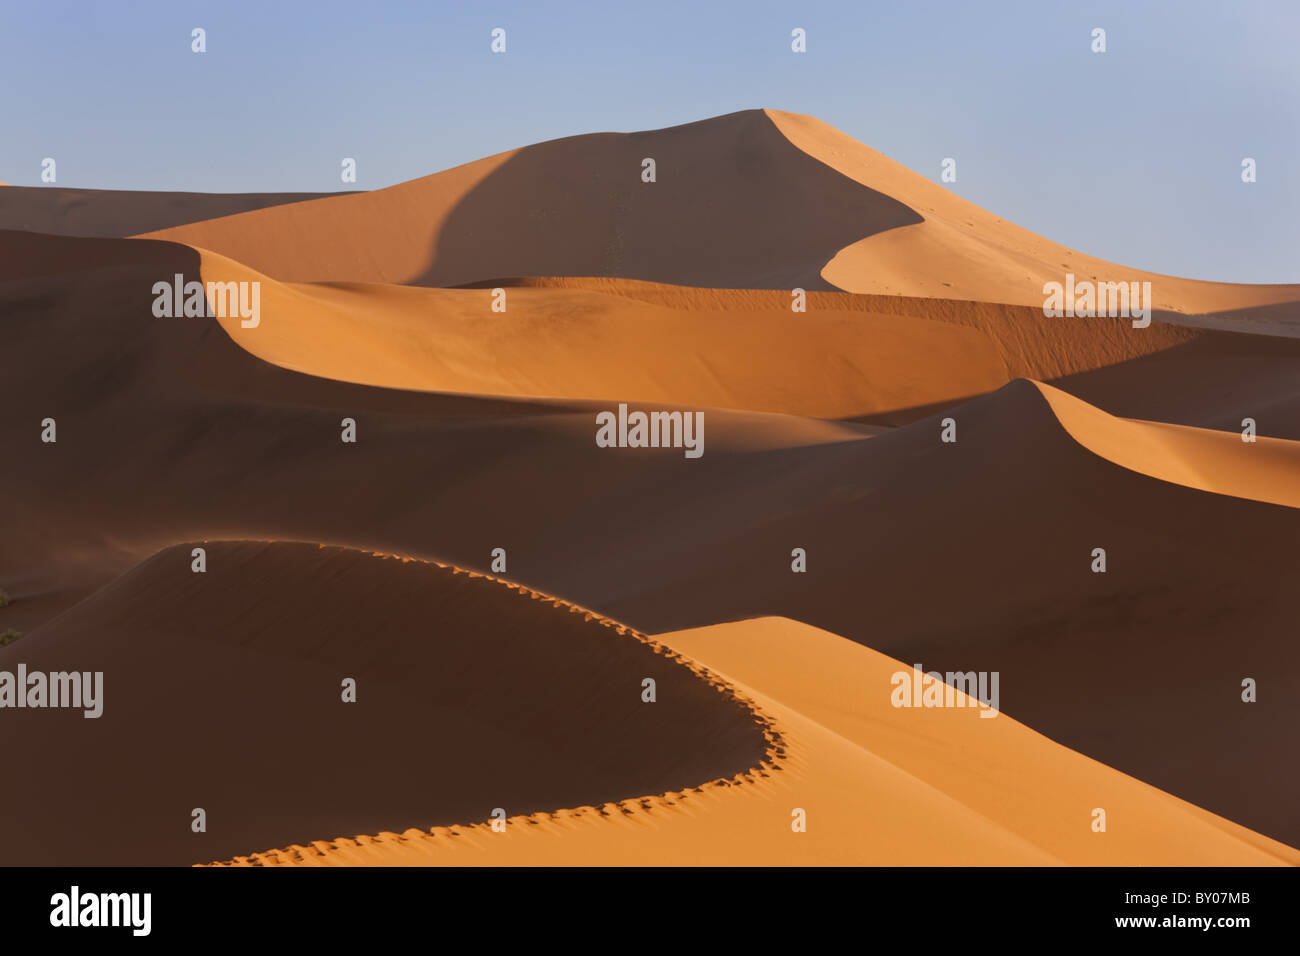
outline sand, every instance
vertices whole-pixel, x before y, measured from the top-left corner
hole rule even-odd
[[[327,197],[331,193],[274,193],[214,194],[174,191],[114,190],[68,188],[48,186],[9,186],[0,209],[0,229],[17,230],[83,237],[121,237],[269,207]]]
[[[866,236],[841,250],[824,267],[823,277],[844,291],[889,293],[916,296],[953,296],[975,300],[1042,306],[1044,282],[1063,282],[1065,272],[1072,272],[1079,280],[1150,281],[1157,308],[1195,314],[1254,309],[1279,303],[1300,303],[1300,284],[1251,285],[1197,281],[1131,269],[1072,250],[1011,224],[959,197],[941,185],[911,171],[811,116],[768,110],[765,114],[794,145],[855,181],[896,198],[925,218],[921,223]]]
[[[915,711],[889,705],[891,676],[909,666],[821,630],[780,618],[764,618],[660,635],[656,638],[724,681],[771,720],[784,754],[752,773],[647,798],[510,818],[504,829],[482,824],[366,835],[242,856],[230,862],[270,865],[661,865],[686,859],[700,865],[1297,865],[1300,853],[1214,816],[1053,743],[1003,714],[989,720],[964,707]],[[1093,832],[1093,809],[1106,810],[1106,831]],[[800,810],[804,830],[792,829]]]
[[[203,541],[167,548],[45,627],[0,651],[0,669],[102,671],[105,691],[102,717],[91,720],[67,711],[4,710],[0,740],[14,767],[40,767],[39,786],[6,787],[0,799],[6,818],[24,820],[22,831],[5,833],[4,859],[15,865],[179,865],[323,836],[488,819],[497,806],[522,814],[591,801],[615,801],[740,772],[762,761],[769,746],[760,718],[733,694],[619,624],[536,593],[437,565],[308,544]],[[206,811],[207,831],[195,834],[189,824],[195,807]],[[206,548],[206,572],[192,572],[192,547]],[[642,681],[656,681],[657,704],[642,703]],[[343,679],[356,681],[355,703],[343,702]]]
[[[10,503],[0,546],[1,627],[25,632],[0,661],[90,659],[116,669],[125,709],[110,710],[104,755],[137,739],[182,768],[172,783],[144,769],[153,796],[138,807],[139,779],[113,776],[108,755],[56,769],[43,755],[74,746],[81,723],[0,724],[65,795],[89,772],[106,794],[103,808],[51,804],[85,823],[2,836],[15,855],[71,862],[204,862],[304,846],[259,861],[346,862],[1295,863],[1300,775],[1284,751],[1300,712],[1292,631],[1300,422],[1294,287],[1160,280],[1153,325],[1135,330],[1126,318],[1048,319],[1030,289],[1054,268],[1086,275],[1096,262],[1017,229],[805,116],[751,110],[670,130],[577,137],[514,151],[385,190],[299,201],[203,220],[135,240],[0,231],[0,326],[7,362],[0,403],[0,498]],[[524,743],[536,732],[610,749],[575,701],[635,677],[646,652],[665,667],[668,694],[705,694],[689,722],[645,725],[627,757],[538,764]],[[363,663],[396,687],[495,643],[541,687],[482,678],[478,704],[439,684],[446,711],[396,691],[389,710],[340,726],[334,697],[308,698],[293,676]],[[897,664],[1001,673],[1002,714],[962,725],[954,712],[895,710],[872,689]],[[704,412],[707,450],[599,448],[595,415],[619,404]],[[262,283],[261,322],[154,317],[152,285],[175,275]],[[223,808],[200,853],[189,837],[187,780]],[[238,580],[191,574],[182,558],[203,541]],[[542,595],[512,618],[520,592],[481,577],[499,546],[510,558],[500,577]],[[6,794],[9,820],[50,820],[31,790]],[[576,620],[601,654],[549,653]],[[468,729],[433,756],[408,744],[460,721]],[[480,829],[500,792],[514,823],[504,835]],[[256,672],[244,713],[214,696]],[[181,673],[204,682],[210,655],[222,658],[197,697],[168,682]],[[492,587],[478,604],[452,600],[461,580]],[[174,728],[194,727],[208,757],[191,756]],[[254,819],[249,773],[275,811]],[[640,183],[640,157],[659,156],[659,182]],[[792,807],[810,809],[808,833],[789,831]],[[311,720],[349,743],[325,752]],[[1090,831],[1092,807],[1108,807],[1107,834]],[[504,720],[489,745],[481,705]],[[40,442],[45,417],[58,419],[58,443]],[[794,284],[807,289],[807,312],[790,311]],[[1258,441],[1241,442],[1242,418],[1257,419]],[[122,234],[110,203],[96,228]],[[1244,678],[1259,682],[1258,703],[1241,701]],[[792,549],[807,550],[807,573],[791,572]],[[357,443],[339,441],[343,418],[356,421]],[[507,312],[490,311],[495,287],[506,289]],[[430,643],[437,620],[458,625]]]

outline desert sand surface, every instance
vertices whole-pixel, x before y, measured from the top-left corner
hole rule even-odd
[[[4,752],[20,766],[42,766],[40,786],[7,788],[1,800],[7,817],[26,821],[22,831],[4,838],[6,864],[177,865],[244,852],[292,839],[489,819],[495,807],[526,813],[596,801],[614,802],[739,773],[762,762],[773,743],[762,719],[730,690],[623,627],[579,608],[491,579],[432,564],[302,543],[192,542],[167,548],[19,644],[0,649],[0,669],[101,671],[106,695],[102,717],[88,720],[79,712],[14,711],[0,726]],[[644,679],[655,680],[660,703],[653,709],[640,701]],[[207,813],[208,831],[191,833],[188,818],[196,805]],[[192,546],[206,548],[207,572],[191,573]],[[342,702],[342,679],[356,681],[356,703]],[[66,758],[48,766],[43,754],[52,747]],[[123,773],[119,760],[126,754],[135,772]],[[144,789],[136,772],[156,777]]]
[[[1004,715],[985,720],[971,707],[924,711],[924,717],[890,705],[891,675],[911,667],[832,634],[786,619],[766,617],[655,636],[740,695],[771,720],[782,755],[728,780],[628,801],[513,817],[495,831],[488,823],[364,835],[240,856],[228,862],[257,865],[658,865],[684,859],[702,865],[1050,865],[1296,865],[1300,852],[1214,816],[1053,743]],[[1095,806],[1107,809],[1107,830],[1093,833],[1090,823]],[[806,830],[793,830],[794,811],[803,810]]]
[[[28,231],[82,237],[124,237],[268,207],[328,197],[334,193],[274,193],[218,194],[177,191],[155,191],[64,188],[52,186],[8,186],[0,200],[0,229]]]
[[[1127,268],[1071,250],[999,218],[811,116],[770,110],[765,113],[791,143],[854,181],[892,196],[920,214],[924,222],[869,235],[842,249],[823,269],[823,277],[844,291],[893,293],[914,296],[952,296],[977,300],[1042,306],[1044,282],[1061,281],[1065,271],[1081,279],[1108,281],[1151,281],[1156,308],[1184,313],[1213,313],[1300,302],[1300,284],[1250,285],[1196,281]]]
[[[596,401],[620,395],[633,400],[773,412],[820,418],[849,418],[967,397],[996,388],[1007,380],[1005,365],[993,341],[979,330],[908,316],[829,310],[793,317],[787,308],[715,309],[660,305],[605,291],[521,287],[508,290],[506,312],[493,313],[490,289],[427,289],[393,284],[281,284],[226,258],[205,252],[200,260],[202,276],[217,281],[261,281],[262,317],[256,328],[244,328],[238,316],[220,320],[227,333],[252,354],[282,367],[343,381],[429,391]],[[918,352],[931,358],[911,375],[896,374]]]
[[[509,553],[501,578],[598,614],[601,636],[649,635],[719,674],[754,713],[780,724],[789,762],[765,779],[753,754],[643,779],[613,775],[570,789],[523,788],[509,814],[572,813],[599,801],[638,800],[634,814],[525,821],[482,852],[499,862],[585,861],[641,860],[653,845],[699,848],[690,861],[801,862],[1292,862],[1300,773],[1280,755],[1300,716],[1300,655],[1292,629],[1300,436],[1300,342],[1289,334],[1297,288],[1172,281],[1148,329],[1120,318],[1047,318],[1026,288],[1082,259],[985,213],[805,116],[753,110],[668,130],[571,138],[517,150],[385,190],[294,202],[121,240],[0,231],[0,308],[6,355],[0,440],[15,464],[0,470],[0,496],[12,503],[0,541],[0,626],[24,633],[1,660],[59,647],[129,656],[147,617],[155,653],[165,629],[226,646],[164,593],[195,583],[180,559],[195,542],[236,541],[245,583],[218,599],[249,610],[227,630],[269,635],[254,655],[310,646],[320,626],[290,622],[257,581],[278,575],[315,588],[337,548],[341,567],[486,572],[496,547]],[[412,826],[459,828],[462,836],[327,847],[322,862],[440,861],[449,840],[479,847],[483,792],[462,790],[420,812],[396,783],[391,805],[344,787],[339,803],[297,829],[287,814],[252,839],[186,858],[192,863]],[[829,713],[815,699],[842,699],[892,663],[1002,674],[1002,715],[964,730],[884,706],[863,689],[860,709]],[[703,411],[706,450],[598,448],[595,416],[619,405]],[[261,283],[261,320],[155,317],[153,283],[184,277]],[[821,813],[917,810],[917,860],[862,822],[858,844],[789,829],[793,780]],[[1021,780],[1036,759],[1061,768],[1060,781],[1022,781],[1046,814],[1018,822],[974,764],[933,756],[967,749]],[[1057,806],[1098,788],[1140,829],[1094,833]],[[401,589],[384,614],[348,618],[363,647],[387,627],[443,614]],[[125,837],[95,851],[104,863],[138,859]],[[723,819],[752,835],[752,857],[719,832]],[[392,717],[404,738],[430,722],[420,711]],[[138,853],[179,854],[183,828]],[[643,797],[674,826],[642,828]],[[660,156],[658,183],[639,182],[643,155]],[[807,289],[807,312],[791,312],[792,286]],[[40,441],[45,418],[58,419],[58,443]],[[1258,702],[1241,702],[1244,679],[1259,681]],[[1244,417],[1258,421],[1258,441],[1240,440]],[[794,548],[807,552],[807,573],[791,573]],[[357,443],[339,441],[344,418],[356,422]],[[494,288],[506,290],[507,312],[491,311]],[[908,728],[931,735],[904,754]],[[407,782],[435,770],[403,765]],[[362,587],[389,588],[387,569]]]
[[[280,283],[217,254],[200,250],[200,272],[209,281],[261,281],[264,309],[258,328],[245,330],[237,316],[219,321],[248,352],[288,369],[362,384],[475,394],[591,399],[614,395],[641,401],[669,401],[891,425],[905,424],[1020,377],[1070,384],[1093,402],[1125,408],[1125,415],[1230,431],[1248,414],[1273,437],[1300,438],[1300,386],[1292,372],[1300,341],[1274,335],[1238,334],[1157,323],[1143,330],[1115,317],[1080,318],[1048,323],[1030,307],[891,296],[809,293],[809,313],[791,314],[787,294],[757,290],[710,290],[603,279],[509,280],[505,286],[435,290],[382,284]],[[495,290],[505,292],[506,311],[492,312]],[[601,354],[600,364],[583,361],[588,349]]]
[[[1300,442],[1258,437],[1252,442],[1244,442],[1240,434],[1163,423],[1118,419],[1056,388],[1037,383],[1060,423],[1073,438],[1096,455],[1136,473],[1191,488],[1295,508],[1300,507]]]

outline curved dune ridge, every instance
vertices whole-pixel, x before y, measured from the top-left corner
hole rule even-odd
[[[1197,281],[1130,269],[1071,250],[999,218],[813,117],[768,109],[765,114],[791,143],[852,180],[891,196],[923,216],[923,222],[866,236],[839,251],[823,268],[823,277],[844,291],[967,298],[974,300],[1042,306],[1044,282],[1063,282],[1066,271],[1074,273],[1079,280],[1150,281],[1156,308],[1186,313],[1211,313],[1287,304],[1293,317],[1300,308],[1300,284],[1254,285]]]
[[[1300,442],[1264,437],[1248,442],[1239,434],[1154,422],[1119,419],[1062,391],[1042,383],[1035,383],[1064,427],[1081,445],[1103,458],[1141,474],[1200,490],[1292,507],[1300,507]]]
[[[691,286],[775,289],[823,289],[1043,306],[1043,284],[1074,272],[1080,280],[1152,281],[1156,309],[1192,314],[1234,312],[1236,323],[1278,304],[1295,320],[1300,286],[1202,282],[1142,272],[1074,252],[986,212],[813,117],[773,110],[750,110],[662,130],[625,134],[589,134],[538,144],[376,191],[247,212],[144,234],[218,252],[282,281],[371,282],[451,286],[508,276],[613,276]],[[657,182],[641,182],[642,159],[656,158]]]
[[[226,861],[244,865],[660,865],[684,860],[703,865],[1045,865],[1297,865],[1300,852],[1217,817],[1053,743],[1003,714],[987,720],[966,694],[956,690],[954,708],[915,711],[890,705],[892,675],[911,667],[824,631],[781,618],[764,618],[660,635],[658,639],[731,686],[771,718],[784,748],[779,767],[700,787],[614,803],[509,818],[503,828],[477,823],[290,846]],[[1106,810],[1106,832],[1092,831],[1093,809]],[[800,812],[805,830],[793,829]]]
[[[22,661],[30,671],[102,670],[105,689],[103,715],[90,721],[77,712],[12,711],[0,725],[0,746],[15,766],[42,767],[39,787],[6,787],[0,797],[4,817],[24,821],[23,831],[5,833],[4,858],[12,864],[176,864],[237,854],[280,842],[489,819],[495,807],[517,814],[591,802],[611,802],[754,772],[780,772],[782,743],[765,718],[730,688],[659,644],[595,613],[513,584],[446,566],[305,543],[208,541],[169,547],[74,609],[0,652],[0,668],[12,671]],[[186,825],[195,806],[206,811],[207,832],[194,834]],[[192,572],[193,547],[206,548],[206,572]],[[356,703],[341,699],[346,678],[356,681]],[[641,700],[646,679],[655,683],[656,704]],[[78,755],[76,760],[47,761],[49,752]]]
[[[867,234],[919,222],[919,214],[891,197],[855,183],[792,145],[760,110],[749,110],[662,130],[582,135],[533,145],[377,191],[246,213],[146,234],[218,252],[282,281],[354,281],[449,286],[505,275],[618,275],[687,285],[756,288],[832,288],[819,273],[837,250]],[[656,182],[642,182],[643,159],[657,161]]]
[[[1091,373],[1097,381],[1079,382],[1092,403],[1118,401],[1138,414],[1201,427],[1232,428],[1234,406],[1259,416],[1261,430],[1278,437],[1300,438],[1300,386],[1292,373],[1300,342],[1271,336],[1194,329],[1159,323],[1137,330],[1125,318],[1045,318],[1037,308],[950,300],[810,291],[807,313],[792,313],[787,292],[701,289],[617,279],[533,278],[458,290],[343,283],[280,283],[222,255],[196,249],[205,281],[262,283],[262,316],[258,327],[246,330],[236,316],[220,320],[223,327],[246,351],[285,368],[344,381],[422,390],[554,399],[655,401],[904,425],[955,401],[990,391],[1015,378],[1073,382]],[[494,288],[504,289],[506,311],[493,312]]]
[[[222,319],[222,327],[251,354],[285,368],[339,380],[397,388],[570,400],[624,400],[732,408],[830,418],[851,417],[957,399],[994,389],[1008,380],[1005,365],[991,339],[979,330],[915,317],[829,310],[797,315],[771,307],[740,311],[668,307],[618,295],[579,289],[510,288],[505,312],[491,312],[493,293],[487,289],[428,289],[393,285],[280,283],[223,256],[200,250],[202,274],[207,281],[261,281],[262,318],[257,328],[244,328],[238,316]],[[890,374],[919,353],[927,356],[926,368],[909,377]]]
[[[1134,330],[1127,320],[1108,318],[1047,319],[1036,309],[979,303],[811,292],[806,313],[791,313],[789,294],[756,290],[710,290],[608,279],[532,279],[495,287],[448,289],[349,283],[281,283],[224,256],[199,249],[201,275],[208,282],[261,282],[263,312],[257,328],[244,328],[236,315],[220,321],[232,338],[252,354],[286,368],[344,381],[426,390],[544,398],[661,401],[832,418],[862,418],[898,424],[921,417],[927,409],[992,390],[1016,377],[1047,379],[1134,363],[1202,341],[1212,354],[1241,350],[1240,337],[1161,324]],[[1300,428],[1300,397],[1269,425]],[[1250,335],[1260,356],[1288,348],[1287,341]],[[505,289],[505,312],[493,312],[494,288]],[[1193,377],[1173,371],[1179,385]]]

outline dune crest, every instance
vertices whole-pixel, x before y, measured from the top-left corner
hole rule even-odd
[[[198,249],[206,281],[261,282],[262,317],[256,328],[244,328],[238,315],[219,320],[234,341],[258,358],[292,370],[348,382],[418,390],[551,399],[658,402],[841,419],[963,398],[1000,387],[1008,372],[995,344],[981,330],[912,316],[821,310],[799,314],[772,305],[739,311],[672,307],[612,293],[574,288],[509,288],[505,312],[493,312],[491,289],[436,289],[374,284],[281,283],[220,254]],[[926,367],[906,377],[892,374],[919,354],[927,356]]]
[[[766,109],[767,116],[795,146],[858,183],[888,194],[923,216],[925,221],[894,230],[874,233],[842,248],[825,266],[822,275],[835,286],[850,292],[962,298],[1042,307],[1044,300],[1043,285],[1072,272],[1082,280],[1151,281],[1155,308],[1193,314],[1254,310],[1281,303],[1289,304],[1293,315],[1300,311],[1300,284],[1253,285],[1198,281],[1136,270],[1077,252],[1006,221],[881,154],[812,116]]]
[[[0,209],[0,229],[25,231],[77,237],[119,238],[257,209],[330,197],[336,193],[203,193],[174,191],[83,189],[45,186],[11,186]]]
[[[5,788],[0,794],[0,816],[25,821],[21,831],[5,831],[4,858],[17,864],[178,865],[321,836],[489,819],[498,806],[513,815],[593,801],[615,801],[729,777],[769,764],[781,745],[765,719],[728,687],[663,646],[606,617],[519,585],[435,563],[299,542],[197,541],[166,548],[90,598],[0,651],[0,670],[103,672],[104,712],[94,722],[31,710],[7,711],[0,725],[0,745],[11,760],[42,768],[42,787]],[[123,772],[124,755],[136,766],[166,766],[141,789],[139,775]],[[196,836],[186,824],[194,807],[205,810],[209,828]],[[653,680],[659,703],[644,702],[644,681]],[[204,549],[205,571],[193,572],[194,548]],[[76,759],[43,761],[50,749]]]
[[[373,192],[266,209],[145,234],[219,252],[282,281],[382,282],[446,287],[503,276],[534,275],[610,275],[708,287],[831,289],[820,271],[836,250],[869,234],[919,222],[921,216],[901,202],[847,178],[792,145],[761,110],[748,110],[683,125],[645,132],[588,134],[540,143]],[[654,182],[641,179],[646,157],[657,162]]]
[[[904,710],[890,705],[890,675],[909,666],[817,628],[782,618],[763,618],[660,635],[656,638],[733,686],[772,719],[781,741],[779,765],[706,786],[600,806],[587,806],[510,819],[502,833],[485,824],[393,833],[292,846],[226,861],[244,865],[656,865],[683,860],[705,865],[1048,865],[1279,865],[1300,863],[1299,853],[1059,746],[1004,715],[985,721],[973,709]],[[1108,830],[1102,835],[1091,830],[1091,810],[1099,804],[1108,809]],[[797,810],[805,813],[806,831],[792,828]]]
[[[373,282],[447,287],[511,276],[608,276],[701,287],[828,290],[1043,306],[1043,285],[1073,271],[1081,280],[1151,280],[1155,309],[1192,315],[1234,312],[1230,326],[1251,328],[1255,316],[1300,335],[1285,319],[1300,301],[1300,285],[1245,285],[1195,281],[1134,270],[1075,252],[989,213],[812,117],[775,110],[748,110],[670,128],[636,133],[587,134],[529,146],[373,192],[299,202],[140,234],[213,250],[284,282]],[[641,182],[641,162],[648,156],[658,162],[655,182]],[[1280,305],[1288,311],[1280,318],[1267,310]]]
[[[1034,382],[1063,427],[1083,447],[1109,461],[1140,474],[1199,490],[1292,507],[1300,507],[1300,442],[1258,435],[1252,443],[1244,441],[1241,433],[1114,417],[1056,387]]]

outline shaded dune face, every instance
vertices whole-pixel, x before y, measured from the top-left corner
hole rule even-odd
[[[1260,434],[1296,441],[1300,439],[1300,339],[1212,331],[1162,351],[1053,380],[1052,384],[1091,404],[1098,405],[1115,415],[1202,427],[1239,434],[1244,417],[1255,419]]]
[[[38,187],[9,186],[0,197],[0,230],[20,230],[78,237],[124,237],[247,211],[336,195],[332,193],[276,193],[214,194],[164,191],[76,189],[46,186]]]
[[[23,824],[5,828],[5,862],[12,864],[185,864],[311,840],[487,820],[498,806],[510,816],[621,800],[731,777],[765,760],[765,722],[724,688],[618,625],[487,578],[427,564],[308,544],[198,541],[207,549],[207,572],[191,572],[191,544],[169,547],[56,621],[0,652],[0,669],[104,671],[104,716],[88,721],[79,712],[11,710],[0,725],[0,748],[15,767],[39,768],[39,778],[0,791],[0,817]],[[357,684],[356,703],[341,702],[341,681],[350,676]],[[190,832],[191,810],[206,810],[207,833]],[[642,680],[656,680],[656,703],[642,702]]]
[[[430,267],[410,281],[417,285],[448,286],[499,276],[618,276],[691,286],[781,289],[832,289],[819,272],[836,250],[864,236],[921,222],[919,214],[896,200],[858,184],[797,150],[761,111],[749,111],[648,133],[582,135],[519,150],[460,200],[438,235]],[[656,183],[643,183],[639,174],[645,157],[656,160]]]
[[[209,221],[155,235],[221,253],[281,281],[354,281],[449,286],[513,275],[613,275],[693,286],[830,289],[820,269],[840,248],[870,234],[922,221],[909,206],[849,179],[793,146],[759,109],[662,130],[627,134],[590,134],[543,143],[371,193]],[[656,160],[656,182],[642,182],[642,161]]]
[[[1122,468],[1084,449],[1065,431],[1034,384],[1021,381],[947,412],[957,422],[959,442],[941,445],[938,416],[864,442],[835,446],[817,468],[820,488],[811,483],[790,497],[806,503],[745,527],[735,525],[714,545],[726,564],[683,568],[679,578],[602,606],[613,615],[656,631],[682,626],[706,613],[728,619],[778,613],[832,630],[900,659],[943,671],[1000,671],[1003,710],[1051,738],[1196,804],[1295,846],[1300,840],[1294,805],[1300,790],[1300,771],[1277,750],[1300,720],[1300,645],[1285,637],[1294,629],[1289,597],[1300,590],[1293,543],[1300,537],[1300,510],[1175,485]],[[1242,680],[1265,675],[1273,689],[1268,702],[1241,703]],[[794,575],[775,558],[796,543],[810,555],[807,575]],[[1106,548],[1108,571],[1092,573],[1092,550]],[[1254,447],[1237,441],[1237,455],[1249,456]]]

